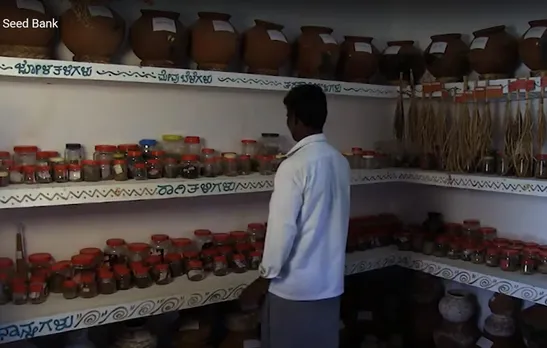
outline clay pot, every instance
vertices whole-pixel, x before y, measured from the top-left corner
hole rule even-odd
[[[191,54],[192,58],[198,65],[198,69],[207,70],[216,70],[223,71],[227,69],[229,64],[236,55],[238,43],[238,33],[228,20],[232,17],[228,14],[207,12],[198,12],[199,19],[191,29]]]
[[[109,63],[112,57],[118,50],[124,38],[125,32],[125,23],[121,16],[107,6],[88,6],[80,8],[85,9],[85,13],[81,14],[77,13],[74,7],[72,7],[63,13],[60,19],[60,29],[61,39],[64,44],[74,55],[73,60],[88,62]]]
[[[530,28],[523,35],[519,43],[519,55],[523,62],[532,72],[532,76],[543,76],[547,75],[547,34],[546,36],[547,19],[541,20],[529,21]]]
[[[313,26],[303,26],[301,29],[301,34],[297,40],[296,45],[296,71],[299,77],[308,78],[331,79],[334,77],[339,57],[339,47],[335,39],[331,36],[333,29],[325,27]]]
[[[431,37],[432,41],[425,51],[424,56],[427,69],[438,81],[445,82],[453,82],[460,81],[462,77],[468,74],[469,70],[469,65],[468,58],[469,48],[461,39],[461,34],[454,33],[450,34],[436,35]]]
[[[380,52],[372,44],[373,37],[345,36],[345,41],[341,44],[340,49],[339,76],[344,81],[365,83],[378,71],[378,60]]]
[[[51,57],[52,47],[53,42],[56,32],[55,28],[24,28],[6,28],[0,25],[0,55],[10,57],[33,58],[45,59]],[[5,0],[0,3],[0,13],[2,13],[2,18],[14,21],[32,20],[49,21],[53,19],[51,14],[41,0],[27,2],[27,6],[18,7],[18,2],[15,0]]]
[[[470,293],[462,290],[448,290],[439,303],[439,311],[445,320],[452,323],[463,323],[468,321],[475,314],[475,306]]]
[[[500,315],[510,316],[515,314],[522,305],[522,300],[504,294],[496,293],[489,299],[488,305],[492,313]]]
[[[516,39],[505,31],[505,26],[501,25],[476,31],[472,34],[476,37],[471,44],[470,48],[469,57],[470,67],[485,79],[507,78],[511,76],[519,63],[518,50],[518,43]]]
[[[545,319],[547,316],[547,306],[535,304],[521,311],[520,320],[521,330],[528,348],[540,348],[547,347],[547,322]]]
[[[417,84],[425,71],[425,62],[421,51],[414,46],[414,41],[392,41],[387,43],[388,47],[384,50],[380,59],[380,71],[389,82],[393,84],[399,84],[400,73],[403,73],[403,80],[406,82],[410,82],[410,71],[412,69],[414,81]]]
[[[129,42],[136,56],[141,59],[141,66],[171,67],[176,66],[182,66],[184,61],[187,44],[187,34],[186,29],[179,20],[180,13],[167,11],[145,10],[141,10],[141,16],[131,27],[129,35]]]
[[[254,27],[246,31],[243,38],[243,60],[248,67],[250,73],[254,73],[268,75],[279,75],[279,70],[290,56],[291,48],[285,35],[281,31],[284,26],[256,19]]]

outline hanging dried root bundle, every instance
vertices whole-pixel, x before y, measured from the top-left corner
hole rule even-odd
[[[454,172],[461,172],[460,164],[459,159],[459,152],[460,126],[461,104],[457,102],[456,96],[454,96],[451,104],[451,108],[455,111],[452,114],[451,125],[448,132],[444,148],[444,151],[446,159],[446,170]]]
[[[536,150],[538,154],[543,154],[543,148],[545,144],[547,128],[547,124],[546,119],[544,108],[544,90],[542,87],[541,91],[537,121],[537,129],[536,146]]]
[[[447,170],[447,149],[446,145],[448,141],[449,135],[449,129],[451,129],[451,110],[452,104],[447,96],[443,94],[443,97],[440,103],[439,110],[436,120],[437,118],[435,133],[435,140],[436,154],[439,164],[443,170]]]
[[[403,75],[401,72],[400,77],[399,92],[399,96],[396,108],[394,120],[393,124],[393,128],[395,137],[398,142],[402,142],[404,137],[405,125],[404,105],[403,90]]]
[[[413,162],[416,153],[416,149],[419,143],[420,135],[419,131],[420,127],[419,122],[419,102],[416,96],[412,71],[411,72],[410,77],[411,93],[410,102],[407,119],[407,130],[406,143],[405,145],[407,154],[410,158],[410,162]]]
[[[526,99],[524,116],[520,110],[520,105],[517,106],[517,123],[518,135],[516,139],[512,161],[517,176],[522,177],[526,177],[531,176],[533,164],[533,121],[531,103],[527,90],[526,92]]]

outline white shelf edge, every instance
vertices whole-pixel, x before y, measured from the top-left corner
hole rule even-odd
[[[321,80],[227,72],[180,69],[173,69],[110,64],[87,63],[53,60],[27,59],[20,58],[0,57],[0,76],[9,77],[18,77],[56,79],[79,81],[119,82],[210,87],[246,89],[269,91],[287,91],[298,85],[310,83],[320,85],[327,94],[379,98],[396,98],[398,94],[398,87],[389,86]]]
[[[131,180],[123,182],[109,181],[90,183],[85,182],[60,184],[12,185],[0,189],[0,209],[67,205],[78,204],[116,202],[191,197],[273,191],[274,176],[266,176],[258,174],[253,174],[248,176],[205,178],[191,180],[179,179],[163,179],[140,181]],[[381,182],[389,182],[396,179],[386,170],[353,170],[352,175],[352,185],[371,184]]]

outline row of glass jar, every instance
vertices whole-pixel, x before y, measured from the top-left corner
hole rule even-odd
[[[391,167],[390,163],[389,156],[373,151],[365,151],[361,148],[357,147],[353,147],[351,152],[343,152],[344,157],[348,160],[351,169],[377,169]]]

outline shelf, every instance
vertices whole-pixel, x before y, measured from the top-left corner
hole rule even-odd
[[[255,174],[246,176],[207,178],[201,178],[193,180],[177,179],[163,179],[140,181],[133,180],[122,182],[110,181],[91,183],[84,182],[80,183],[23,185],[12,185],[0,189],[0,209],[81,204],[146,200],[219,195],[273,191],[273,176],[266,176]],[[396,178],[389,175],[388,170],[353,170],[352,175],[352,185],[358,185],[392,181]]]
[[[272,91],[287,91],[298,85],[311,83],[321,86],[326,93],[330,94],[378,98],[396,98],[398,88],[393,86],[374,85],[321,80],[271,76],[224,72],[181,69],[169,69],[110,64],[84,63],[65,61],[0,57],[0,76],[9,77],[24,77],[54,79],[62,79],[76,81],[89,81],[120,82],[192,86],[230,88]]]
[[[18,306],[11,304],[0,306],[0,343],[4,343],[48,335],[159,314],[236,299],[244,288],[258,277],[258,273],[254,271],[243,274],[231,274],[225,277],[208,276],[203,282],[191,282],[185,277],[177,278],[172,284],[145,289],[132,289],[90,299],[82,299],[64,300],[60,294],[52,294],[44,304],[36,305],[29,304]],[[346,275],[387,267],[397,263],[396,248],[386,247],[347,255]]]

